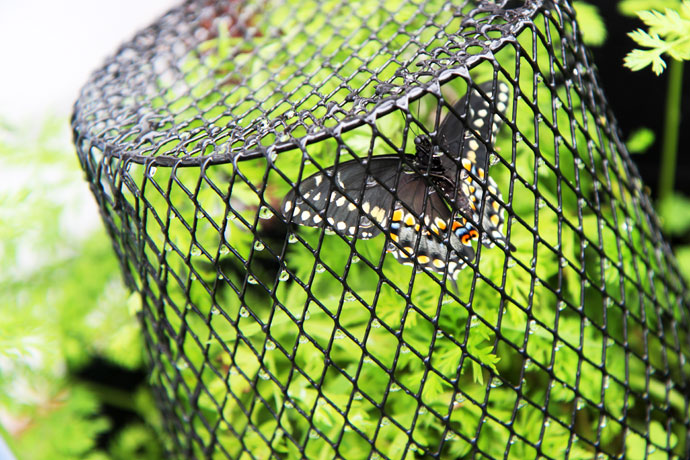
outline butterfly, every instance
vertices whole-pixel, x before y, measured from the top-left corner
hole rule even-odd
[[[387,250],[401,263],[414,265],[439,273],[446,272],[454,281],[465,264],[474,258],[473,240],[479,240],[489,248],[498,240],[508,248],[512,247],[503,235],[504,209],[499,203],[501,195],[496,182],[487,175],[488,162],[487,153],[502,123],[501,113],[505,113],[509,97],[509,88],[504,82],[498,82],[495,96],[493,83],[489,81],[478,86],[480,92],[470,87],[466,95],[458,101],[445,117],[433,138],[425,134],[415,137],[416,154],[385,154],[338,163],[306,178],[288,193],[282,204],[282,213],[287,220],[303,226],[328,228],[344,236],[368,239],[382,232],[388,236]]]

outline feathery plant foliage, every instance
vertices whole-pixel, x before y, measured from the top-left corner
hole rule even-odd
[[[128,369],[142,367],[142,342],[139,326],[132,312],[139,298],[128,293],[122,282],[118,264],[75,160],[67,120],[50,119],[37,132],[4,124],[0,128],[0,254],[0,394],[0,429],[18,459],[131,458],[159,458],[159,445],[152,429],[140,422],[131,424],[117,434],[108,446],[99,446],[99,438],[108,432],[112,424],[102,411],[104,403],[126,408],[139,414],[142,419],[156,421],[156,414],[149,391],[121,395],[122,391],[107,385],[96,387],[76,375],[97,356]]]

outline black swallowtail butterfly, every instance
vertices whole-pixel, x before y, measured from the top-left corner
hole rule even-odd
[[[285,197],[282,207],[284,217],[300,225],[315,227],[326,226],[343,235],[367,239],[383,231],[389,236],[388,249],[400,263],[417,265],[439,273],[446,271],[455,280],[467,261],[475,257],[471,241],[480,237],[483,244],[491,248],[496,240],[510,247],[501,231],[504,221],[504,211],[497,200],[501,198],[497,185],[486,173],[488,167],[487,146],[494,139],[502,121],[498,112],[504,113],[509,99],[508,85],[500,81],[495,99],[492,82],[486,82],[478,87],[489,100],[472,88],[443,119],[433,144],[429,136],[421,135],[415,139],[416,154],[391,154],[352,160],[332,166],[305,179]],[[467,121],[472,129],[464,128]],[[482,204],[484,191],[488,192]]]

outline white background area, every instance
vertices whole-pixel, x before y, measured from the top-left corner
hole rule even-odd
[[[0,0],[0,117],[14,125],[24,125],[39,121],[50,115],[68,116],[79,91],[91,73],[103,63],[106,57],[114,53],[120,44],[133,36],[136,31],[148,25],[182,0],[8,0]]]

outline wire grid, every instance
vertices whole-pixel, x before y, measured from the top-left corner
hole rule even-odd
[[[688,294],[638,175],[620,139],[568,1],[482,2],[327,2],[277,0],[248,2],[191,1],[175,9],[121,47],[87,83],[75,107],[73,126],[78,152],[129,286],[142,294],[141,318],[154,387],[167,432],[170,455],[182,458],[687,458],[690,454]],[[331,226],[312,228],[290,223],[280,208],[285,196],[310,175],[355,158],[364,161],[383,153],[415,153],[414,136],[434,133],[455,102],[485,82],[510,86],[509,108],[500,114],[490,94],[482,93],[504,124],[497,134],[479,139],[491,153],[483,166],[499,190],[483,194],[481,207],[492,197],[507,214],[501,230],[510,245],[479,246],[453,287],[448,275],[399,264],[390,254],[388,230],[371,239],[345,237]],[[484,191],[491,184],[476,177]]]

